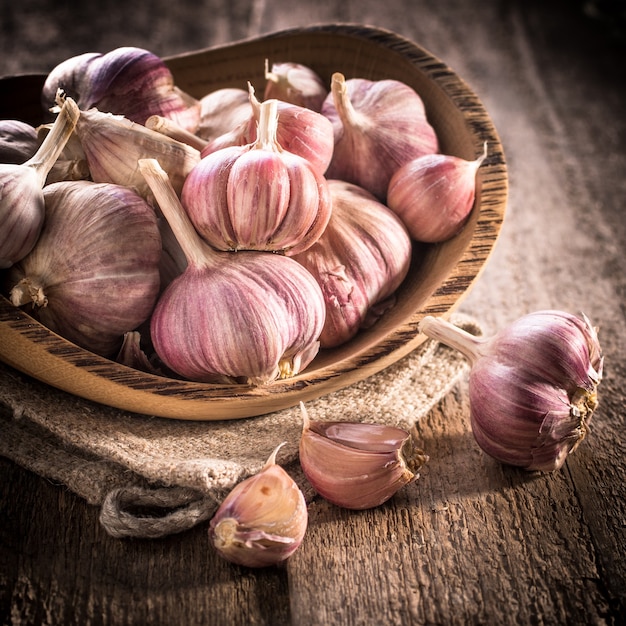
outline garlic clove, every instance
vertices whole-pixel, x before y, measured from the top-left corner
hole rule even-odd
[[[344,343],[356,335],[360,329],[371,326],[394,303],[393,296],[408,273],[412,254],[412,246],[408,232],[399,218],[371,194],[358,186],[342,181],[328,180],[332,209],[330,219],[324,232],[312,246],[292,257],[312,273],[322,288],[326,305],[326,321],[320,339],[323,348],[335,347]]]
[[[328,501],[342,507],[352,509],[364,509],[379,506],[390,498],[403,486],[417,479],[419,469],[429,458],[418,448],[412,435],[401,428],[380,424],[353,422],[316,422],[309,419],[305,406],[300,402],[303,426],[299,450],[301,466],[306,477],[317,492]]]
[[[70,341],[105,357],[112,357],[119,351],[124,334],[135,329],[149,317],[155,304],[160,284],[158,265],[161,254],[161,241],[154,209],[133,190],[117,185],[87,181],[67,181],[47,185],[44,189],[46,217],[40,237],[32,251],[9,270],[10,298],[14,306],[26,307],[30,313],[44,325]]]
[[[260,472],[237,484],[225,498],[209,525],[209,538],[220,555],[231,562],[248,567],[264,567],[277,564],[289,558],[300,546],[305,535],[308,523],[308,514],[304,496],[296,483],[275,460],[282,443],[274,451]]]
[[[321,78],[313,69],[303,64],[292,62],[273,62],[270,72],[268,59],[265,59],[265,72],[266,84],[264,94],[264,100],[274,98],[319,112],[328,93],[328,90]]]
[[[179,200],[165,173],[154,159],[140,161],[139,165],[187,259],[188,265],[182,274],[173,280],[159,299],[151,319],[151,335],[156,352],[167,367],[190,380],[212,382],[217,376],[252,385],[266,384],[280,377],[295,375],[309,364],[319,349],[318,338],[324,322],[325,311],[321,290],[312,275],[299,264],[286,256],[253,251],[219,252],[213,249],[200,238]]]
[[[483,154],[471,161],[450,155],[438,154],[425,155],[409,161],[397,170],[390,180],[387,195],[387,204],[403,221],[413,239],[427,243],[443,242],[457,234],[466,222],[474,203],[476,188],[476,173],[486,157],[487,146],[485,142]]]
[[[332,122],[334,133],[334,149],[331,162],[326,173],[327,177],[354,183],[368,190],[380,200],[385,203],[389,181],[397,169],[412,159],[439,151],[438,139],[434,129],[428,121],[422,99],[411,87],[399,81],[389,79],[374,81],[358,78],[346,79],[342,73],[334,73],[331,80],[331,90],[322,107],[321,113]]]
[[[172,120],[190,132],[194,132],[198,124],[201,106],[198,101],[178,88],[168,67],[160,57],[145,49],[127,46],[116,48],[104,54],[87,53],[66,59],[55,67],[47,76],[42,89],[42,99],[45,109],[53,106],[56,99],[56,91],[60,87],[76,100],[80,110],[95,108],[101,111],[121,115],[141,125],[152,115],[160,115]]]
[[[471,363],[469,382],[472,432],[479,446],[488,454],[499,461],[531,470],[552,471],[560,468],[569,454],[576,449],[589,430],[589,423],[598,404],[597,389],[602,377],[603,357],[596,331],[585,316],[581,319],[563,311],[538,311],[524,316],[505,327],[494,336],[486,338],[476,337],[442,319],[426,316],[420,324],[421,332],[463,353]]]

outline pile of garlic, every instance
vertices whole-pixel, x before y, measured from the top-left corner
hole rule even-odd
[[[324,349],[339,346],[373,323],[394,303],[394,294],[407,275],[416,243],[448,239],[462,228],[473,205],[477,171],[485,155],[472,162],[439,153],[439,143],[419,95],[410,86],[394,80],[347,79],[335,72],[328,88],[312,68],[294,62],[266,63],[264,97],[260,102],[253,87],[218,89],[197,100],[178,88],[164,61],[147,50],[125,46],[105,54],[89,53],[67,59],[50,72],[42,89],[42,103],[57,116],[54,122],[34,129],[14,119],[0,123],[0,218],[0,261],[3,289],[15,306],[22,307],[56,333],[95,353],[150,372],[196,381],[260,385],[298,374]]]

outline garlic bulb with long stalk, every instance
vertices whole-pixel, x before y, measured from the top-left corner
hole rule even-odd
[[[40,234],[44,219],[45,208],[43,189],[48,175],[73,132],[79,117],[79,111],[76,104],[71,98],[67,98],[46,138],[31,158],[20,164],[0,164],[0,223],[3,227],[0,231],[0,268],[6,268],[25,257],[32,249]]]
[[[309,247],[320,237],[330,218],[331,209],[327,181],[309,161],[284,149],[277,141],[278,103],[275,99],[262,103],[256,141],[251,144],[222,149],[203,157],[187,176],[182,190],[181,201],[196,229],[210,245],[219,250],[256,250],[279,251],[292,255]]]
[[[400,81],[388,79],[375,81],[359,78],[346,79],[342,73],[334,73],[331,80],[331,90],[322,107],[321,113],[331,120],[334,130],[334,152],[326,176],[356,184],[370,191],[381,201],[385,202],[389,181],[396,170],[405,163],[422,155],[439,152],[439,145],[437,135],[427,118],[423,101],[414,89]]]
[[[276,457],[282,443],[273,452],[261,470],[236,485],[225,498],[210,523],[209,534],[211,542],[221,556],[234,563],[249,567],[263,567],[275,565],[287,559],[299,548],[305,535],[308,523],[308,514],[305,499],[299,487],[284,469],[276,463]]]
[[[270,71],[268,58],[265,62],[265,74],[266,84],[264,92],[264,99],[274,98],[319,112],[328,93],[326,86],[319,75],[310,67],[300,63],[292,62],[273,62]]]
[[[69,340],[91,351],[106,357],[114,356],[120,348],[124,334],[133,330],[147,319],[151,313],[158,294],[160,283],[158,266],[161,253],[161,241],[154,209],[133,190],[117,185],[87,181],[69,181],[50,184],[44,188],[46,219],[40,236],[32,251],[9,270],[10,298],[13,305],[23,307],[44,325]]]
[[[508,325],[490,338],[476,337],[440,318],[425,317],[419,325],[422,333],[460,351],[472,365],[469,378],[470,410],[472,430],[478,444],[486,453],[502,462],[531,470],[550,471],[559,469],[588,432],[590,420],[597,406],[597,388],[602,378],[603,358],[596,330],[585,316],[581,319],[568,313],[556,310],[546,310],[528,314]]]
[[[469,160],[450,155],[440,154],[425,155],[412,160],[400,167],[391,178],[388,189],[387,204],[403,221],[413,239],[427,243],[443,242],[457,234],[466,223],[474,203],[476,188],[476,174],[487,154],[487,144],[485,143],[483,153],[475,159]]]
[[[187,379],[206,382],[229,376],[233,381],[257,385],[292,376],[308,365],[320,349],[318,338],[323,326],[325,313],[322,293],[315,279],[299,264],[289,257],[257,251],[221,252],[212,249],[200,237],[193,227],[165,173],[154,159],[139,161],[140,168],[187,258],[188,264],[183,273],[172,281],[158,301],[151,319],[151,336],[157,354],[169,368]]]
[[[318,493],[332,504],[351,509],[364,509],[379,506],[389,499],[401,488],[417,479],[419,470],[428,458],[417,445],[413,435],[399,427],[374,423],[330,421],[311,421],[304,405],[300,403],[303,427],[299,448],[300,464],[307,479]]]
[[[346,342],[358,333],[360,329],[372,325],[394,302],[394,294],[408,273],[412,254],[412,246],[408,232],[399,218],[371,194],[358,186],[343,181],[328,180],[332,208],[332,213],[327,227],[316,243],[302,253],[297,254],[293,257],[314,275],[321,286],[326,304],[326,321],[320,339],[322,348],[334,347]]]
[[[42,102],[46,110],[54,106],[58,87],[75,99],[81,110],[96,108],[101,111],[121,115],[134,122],[142,124],[152,115],[161,115],[172,120],[192,133],[197,128],[200,112],[199,102],[176,86],[173,76],[164,61],[153,53],[142,48],[127,46],[116,48],[104,54],[93,52],[71,57],[58,64],[47,76],[42,89]]]

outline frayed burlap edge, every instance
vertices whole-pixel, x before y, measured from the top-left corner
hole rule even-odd
[[[223,497],[237,482],[259,470],[277,445],[284,442],[278,460],[298,482],[309,500],[314,493],[299,469],[297,450],[301,428],[300,409],[296,407],[254,418],[214,422],[180,421],[134,414],[90,402],[37,382],[6,366],[0,364],[0,454],[54,482],[64,486],[101,509],[100,521],[112,536],[158,537],[185,530],[211,517]],[[368,421],[395,425],[409,429],[446,395],[470,367],[459,353],[433,341],[428,341],[401,360],[364,381],[307,403],[308,416],[314,420]],[[480,326],[470,317],[455,315],[451,321],[474,335],[481,334]]]

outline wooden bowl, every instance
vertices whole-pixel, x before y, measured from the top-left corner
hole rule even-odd
[[[364,26],[338,24],[291,29],[223,46],[179,55],[166,60],[179,87],[198,98],[222,86],[244,87],[249,80],[260,91],[264,84],[264,62],[293,61],[313,67],[329,85],[332,72],[341,71],[347,78],[398,79],[413,87],[423,98],[429,119],[439,135],[442,152],[472,160],[482,153],[484,142],[488,143],[488,157],[478,171],[476,201],[468,224],[458,236],[444,243],[432,245],[415,254],[410,272],[397,294],[397,304],[372,327],[336,349],[322,351],[309,367],[298,376],[262,387],[202,384],[151,375],[115,363],[76,346],[51,331],[0,296],[0,360],[45,383],[96,402],[138,413],[178,419],[203,420],[231,419],[259,415],[296,405],[365,379],[400,359],[425,341],[417,326],[424,315],[448,316],[459,304],[480,274],[496,242],[504,215],[507,197],[507,173],[502,147],[497,133],[481,102],[459,76],[427,51],[392,32]],[[0,80],[0,117],[39,123],[41,117],[40,92],[45,75],[14,76]]]

